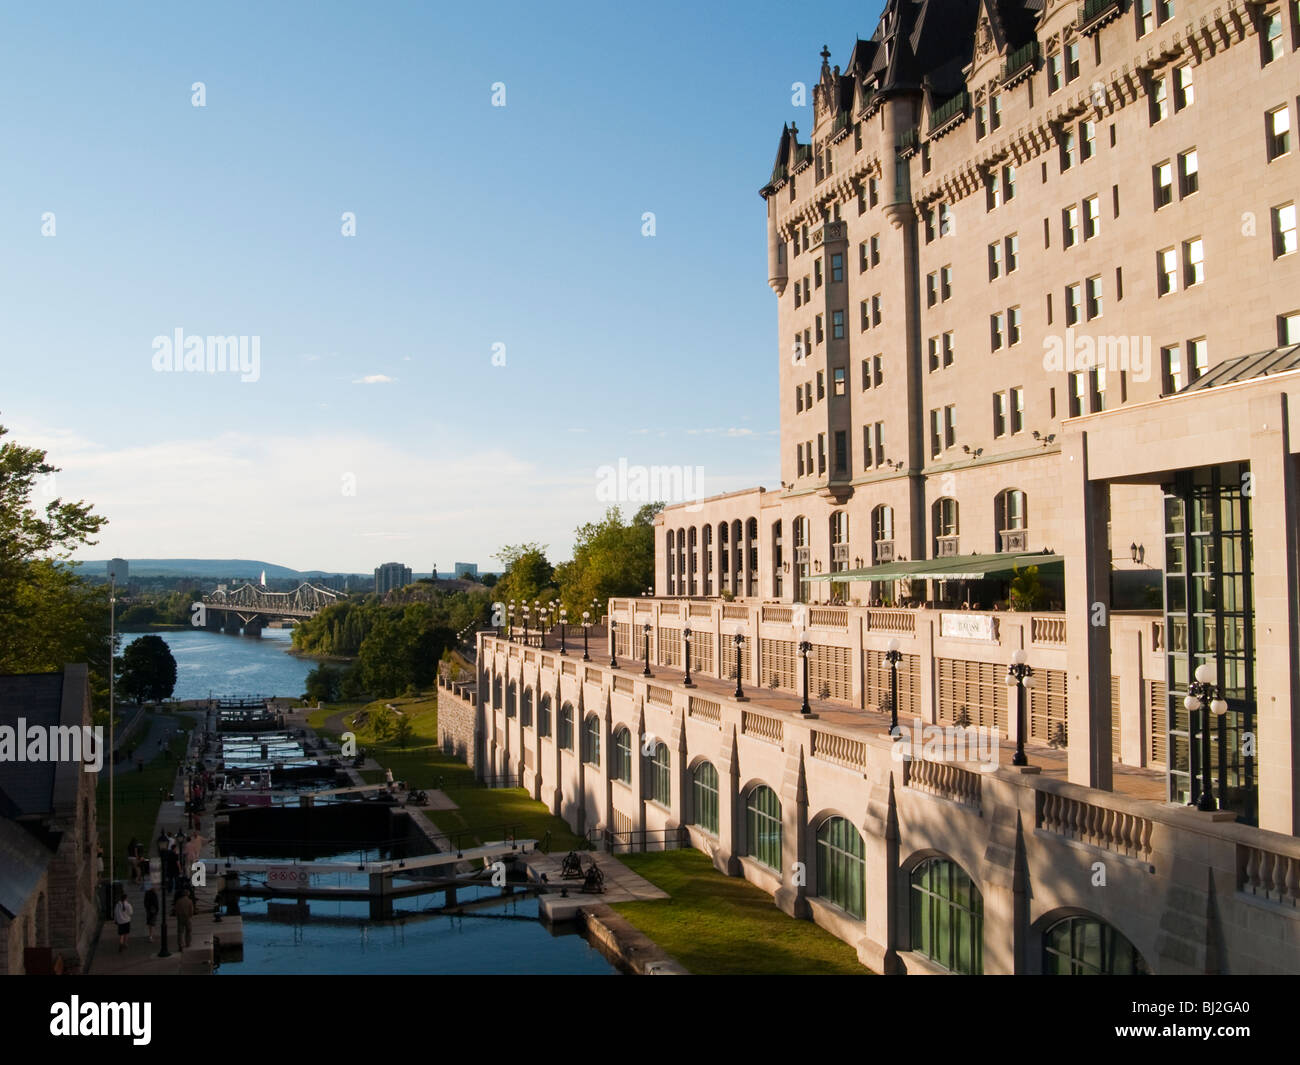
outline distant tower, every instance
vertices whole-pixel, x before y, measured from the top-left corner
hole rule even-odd
[[[127,560],[120,558],[113,558],[107,564],[107,576],[110,581],[122,586],[128,585],[129,577],[129,564]]]

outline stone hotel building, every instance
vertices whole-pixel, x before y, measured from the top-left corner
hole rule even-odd
[[[833,65],[826,49],[808,108],[782,127],[762,195],[779,325],[772,355],[780,395],[780,489],[752,489],[665,509],[656,532],[656,595],[610,603],[607,646],[588,663],[534,633],[483,633],[476,687],[444,692],[444,739],[487,775],[513,774],[579,829],[617,848],[691,845],[856,947],[864,964],[882,972],[1300,972],[1300,640],[1297,452],[1300,442],[1300,258],[1297,247],[1300,2],[1282,0],[888,0],[876,30]],[[999,747],[995,765],[953,744],[961,738]],[[1023,685],[1007,669],[1016,659],[1033,674]],[[891,699],[904,735],[889,736]],[[1023,741],[1027,767],[1008,757]]]

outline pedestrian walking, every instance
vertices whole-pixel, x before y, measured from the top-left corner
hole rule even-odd
[[[133,914],[133,908],[126,896],[125,892],[119,889],[118,899],[114,909],[114,917],[119,937],[119,953],[127,949]]]
[[[195,905],[192,892],[187,890],[175,901],[173,909],[177,924],[177,939],[178,947],[183,950],[189,947],[192,941],[192,921],[195,911]]]
[[[143,898],[149,941],[154,942],[154,930],[160,907],[160,899],[151,877],[147,881]]]

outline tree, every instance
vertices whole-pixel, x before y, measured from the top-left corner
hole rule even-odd
[[[122,655],[118,681],[126,695],[136,702],[159,701],[170,697],[174,689],[177,675],[176,663],[165,641],[158,635],[146,635],[138,638],[128,645]]]
[[[313,669],[307,676],[305,699],[310,702],[335,702],[340,700],[343,671],[322,664]]]
[[[411,719],[409,715],[402,715],[397,721],[394,730],[394,737],[399,747],[405,749],[408,745],[414,734],[414,727]]]
[[[573,621],[579,621],[593,600],[603,604],[610,597],[636,595],[654,583],[654,518],[663,504],[647,504],[639,509],[631,524],[624,524],[619,507],[610,507],[601,522],[583,524],[576,529],[573,559],[558,569],[562,601]]]
[[[555,584],[555,569],[545,557],[545,547],[532,543],[516,545],[506,545],[494,556],[503,563],[505,570],[493,588],[495,600],[508,603],[511,599],[521,604],[536,601],[547,602],[558,595],[558,589]]]

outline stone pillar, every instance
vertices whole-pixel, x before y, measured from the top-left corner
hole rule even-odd
[[[667,740],[671,756],[670,783],[670,803],[672,815],[666,824],[667,828],[676,828],[690,823],[692,818],[688,816],[685,797],[689,787],[687,762],[688,756],[685,725],[685,709],[679,709],[674,718],[671,738]]]
[[[739,761],[736,745],[736,721],[728,720],[724,712],[720,753],[716,766],[718,773],[718,799],[719,845],[714,857],[714,865],[722,872],[731,876],[740,875],[741,867],[738,855],[743,834],[743,802],[740,794]]]
[[[1287,395],[1279,393],[1250,401],[1251,444],[1250,448],[1252,548],[1257,708],[1257,761],[1259,827],[1293,836],[1300,830],[1300,691],[1293,682],[1300,664],[1297,648],[1297,562],[1300,489],[1294,456],[1290,454]]]
[[[1110,702],[1110,626],[1091,624],[1098,604],[1109,620],[1110,554],[1106,539],[1109,516],[1109,484],[1089,481],[1087,465],[1087,432],[1068,432],[1063,442],[1061,458],[1062,512],[1071,516],[1063,525],[1067,638],[1068,778],[1071,783],[1109,791],[1112,785]]]
[[[807,796],[802,743],[795,750],[787,755],[781,790],[782,836],[782,885],[774,896],[775,903],[784,912],[793,917],[807,918],[812,914],[806,898],[807,869],[810,856],[807,845]]]
[[[866,901],[864,920],[867,934],[856,944],[859,960],[870,969],[884,975],[899,973],[903,969],[897,958],[898,930],[898,832],[894,790],[895,779],[901,783],[902,760],[892,763],[892,768],[883,779],[870,781],[868,802],[861,828],[864,846],[864,874]]]

